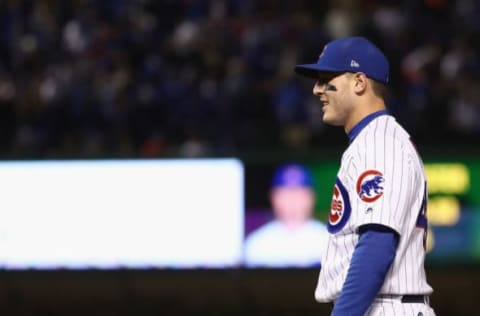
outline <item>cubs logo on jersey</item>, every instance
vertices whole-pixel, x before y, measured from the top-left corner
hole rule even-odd
[[[383,184],[385,180],[382,173],[376,170],[367,170],[360,175],[357,181],[356,185],[356,189],[357,193],[361,200],[368,203],[373,202],[379,199],[383,194],[384,189]]]
[[[342,183],[339,178],[337,178],[334,186],[332,199],[327,227],[330,233],[335,233],[339,231],[344,227],[348,220],[350,216],[351,210],[348,192]]]

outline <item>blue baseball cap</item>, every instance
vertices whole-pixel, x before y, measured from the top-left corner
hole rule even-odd
[[[378,47],[364,37],[346,37],[329,42],[324,48],[317,62],[313,64],[304,64],[295,66],[295,72],[306,77],[318,78],[318,72],[363,72],[367,77],[385,84],[389,82],[389,63],[386,57]]]
[[[272,188],[281,187],[313,187],[313,183],[311,174],[306,167],[300,164],[287,164],[279,167],[276,171],[273,177],[272,182]]]

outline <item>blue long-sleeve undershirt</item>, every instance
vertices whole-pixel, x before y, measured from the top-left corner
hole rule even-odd
[[[359,240],[354,251],[348,273],[340,295],[333,308],[331,316],[349,316],[364,315],[369,308],[382,286],[386,275],[395,256],[399,240],[398,234],[393,230],[385,226],[379,225],[366,225],[361,227]]]

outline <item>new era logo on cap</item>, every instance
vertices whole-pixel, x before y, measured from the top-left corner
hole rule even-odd
[[[326,46],[315,64],[304,64],[295,66],[295,71],[302,75],[313,78],[318,78],[318,72],[363,72],[368,77],[385,84],[389,81],[389,64],[387,59],[380,49],[364,37],[347,37],[329,42]]]

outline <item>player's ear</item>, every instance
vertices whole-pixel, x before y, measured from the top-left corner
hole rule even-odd
[[[352,75],[354,91],[355,93],[360,94],[364,92],[366,90],[369,83],[368,84],[368,79],[365,74],[361,72],[357,72]]]

